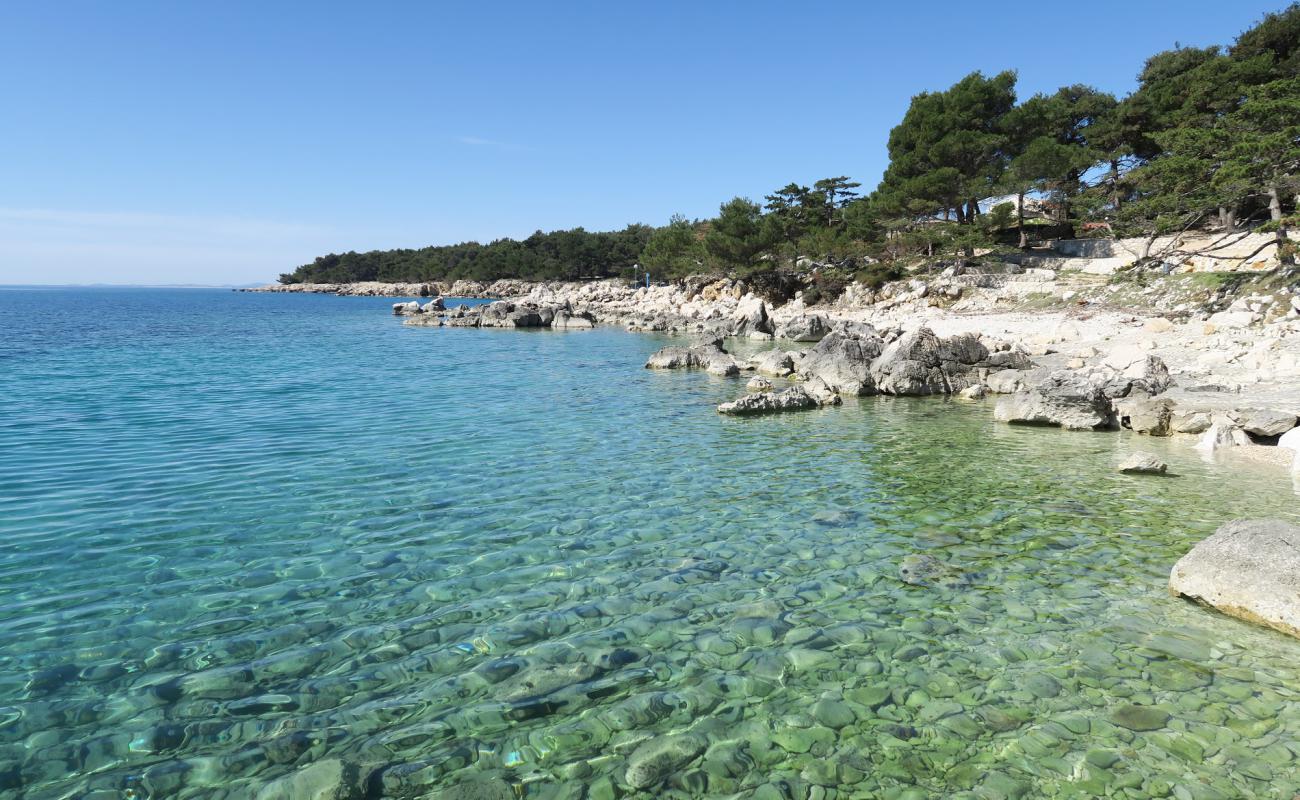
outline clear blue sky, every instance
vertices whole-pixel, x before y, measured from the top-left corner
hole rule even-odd
[[[735,194],[757,198],[783,184],[846,173],[873,187],[886,165],[885,140],[914,93],[946,87],[972,70],[1018,69],[1020,97],[1077,81],[1126,94],[1147,55],[1174,46],[1225,43],[1286,0],[1136,0],[1024,6],[968,2],[895,3],[835,2],[348,3],[124,2],[8,2],[0,9],[0,283],[133,282],[242,283],[269,279],[321,253],[524,236],[538,228],[614,229],[636,221],[662,225],[674,211],[702,218]]]

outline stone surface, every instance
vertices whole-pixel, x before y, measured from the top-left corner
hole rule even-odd
[[[717,411],[722,414],[739,416],[768,414],[781,412],[813,409],[825,405],[833,405],[841,402],[838,395],[828,390],[816,394],[804,385],[796,385],[780,391],[764,391],[748,395],[717,406]]]
[[[1131,429],[1138,433],[1156,436],[1169,436],[1172,432],[1172,422],[1175,402],[1167,398],[1154,398],[1138,397],[1115,402],[1116,414],[1122,427]]]
[[[1169,425],[1173,431],[1178,433],[1199,434],[1209,429],[1212,423],[1212,416],[1209,411],[1189,410],[1174,412]]]
[[[802,314],[792,318],[777,329],[776,334],[777,338],[785,339],[798,342],[818,342],[831,330],[831,326],[827,318],[819,314]]]
[[[1101,388],[1078,374],[1066,372],[1055,372],[1044,382],[1024,392],[1000,399],[995,409],[995,419],[1010,423],[1051,425],[1073,430],[1101,429],[1112,426],[1113,418],[1111,403]]]
[[[1139,452],[1132,454],[1124,460],[1118,468],[1119,472],[1129,474],[1164,474],[1167,470],[1167,465],[1154,455]]]
[[[628,757],[625,780],[633,789],[646,789],[657,785],[690,762],[705,750],[706,742],[699,736],[692,734],[675,734],[656,737],[642,744]]]
[[[1211,536],[1196,545],[1173,566],[1169,581],[1170,592],[1211,606],[1229,615],[1267,626],[1300,638],[1300,528],[1279,520],[1237,520],[1225,524]]]
[[[1296,427],[1297,417],[1292,413],[1266,409],[1252,409],[1240,414],[1239,422],[1242,428],[1249,433],[1257,436],[1266,437],[1279,436]]]
[[[767,392],[773,390],[773,383],[768,378],[760,376],[755,376],[748,381],[746,385],[746,390],[757,392]]]
[[[732,356],[722,349],[720,341],[712,340],[690,347],[671,346],[663,348],[652,355],[645,364],[646,369],[702,368],[712,374],[731,376],[739,374],[739,367]]]
[[[360,796],[357,787],[351,783],[353,770],[348,769],[339,759],[325,759],[301,768],[290,774],[269,782],[258,791],[255,800],[347,800]]]
[[[905,334],[887,346],[880,356],[871,364],[870,372],[876,391],[885,394],[910,396],[954,393],[979,381],[973,374],[974,367],[989,358],[989,352],[977,337],[969,334],[940,339],[927,326]]]
[[[1148,706],[1134,705],[1125,705],[1117,708],[1109,714],[1109,719],[1113,724],[1130,730],[1142,732],[1158,730],[1165,727],[1170,715],[1160,709]]]
[[[759,374],[774,377],[786,377],[794,373],[793,357],[789,353],[776,348],[759,354],[751,358],[750,362]]]
[[[800,366],[800,374],[806,377],[819,377],[838,393],[848,395],[870,395],[876,390],[871,373],[871,365],[884,349],[884,342],[875,329],[865,325],[850,326],[842,324],[828,334],[810,351]]]

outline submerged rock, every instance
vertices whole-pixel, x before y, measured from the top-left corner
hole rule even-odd
[[[1129,474],[1164,474],[1167,470],[1167,465],[1153,455],[1145,453],[1133,453],[1118,468],[1118,472]]]
[[[1157,708],[1148,706],[1126,705],[1118,708],[1111,712],[1108,719],[1115,725],[1134,731],[1142,732],[1158,730],[1165,726],[1169,718],[1169,714]]]
[[[746,390],[757,392],[768,392],[773,390],[774,386],[772,382],[768,378],[760,376],[755,376],[748,381],[746,385]]]
[[[1268,626],[1300,638],[1300,527],[1278,520],[1237,520],[1225,524],[1211,536],[1196,545],[1174,565],[1169,578],[1169,592],[1213,607],[1228,615]]]
[[[256,795],[256,800],[350,800],[361,796],[356,780],[355,771],[337,759],[326,759],[311,764],[265,785]]]
[[[656,737],[642,744],[628,757],[625,780],[633,789],[647,789],[660,783],[692,761],[705,750],[706,742],[702,737],[692,734],[677,734]]]

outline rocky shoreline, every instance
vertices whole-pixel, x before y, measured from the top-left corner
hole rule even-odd
[[[1076,431],[1128,431],[1141,436],[1182,438],[1209,458],[1241,458],[1288,467],[1300,484],[1300,302],[1268,315],[1263,298],[1242,300],[1202,318],[1155,314],[1145,317],[1105,308],[1074,307],[1045,312],[962,314],[933,299],[971,296],[941,284],[909,282],[829,307],[805,307],[801,298],[773,309],[738,282],[724,281],[634,289],[611,282],[531,285],[525,293],[480,306],[447,308],[442,299],[394,304],[393,312],[415,326],[580,329],[612,324],[633,331],[665,331],[693,337],[695,343],[661,348],[643,365],[650,369],[698,369],[724,378],[753,374],[739,397],[716,408],[724,416],[753,416],[836,406],[847,396],[954,396],[970,403],[991,400],[994,418],[1002,423],[1053,426]],[[1300,530],[1281,523],[1266,523],[1246,545],[1235,530],[1255,523],[1234,522],[1207,540],[1180,562],[1171,573],[1169,590],[1243,619],[1300,636],[1300,599],[1294,576],[1277,572],[1300,561]],[[1140,453],[1118,469],[1125,474],[1161,479],[1166,465]],[[774,347],[741,359],[725,348],[727,338],[770,341]],[[1228,534],[1234,537],[1232,548],[1215,543]]]

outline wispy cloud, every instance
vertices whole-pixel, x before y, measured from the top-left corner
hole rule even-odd
[[[476,147],[485,147],[513,151],[522,151],[532,149],[522,145],[505,142],[474,136],[461,136],[456,139],[460,144]]]

